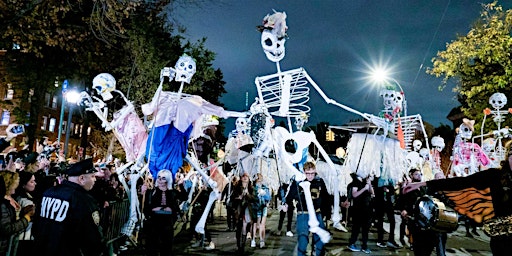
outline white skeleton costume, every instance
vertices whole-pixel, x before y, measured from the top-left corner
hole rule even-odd
[[[508,127],[502,128],[501,125],[505,120],[505,116],[510,113],[512,113],[512,107],[507,110],[501,110],[506,106],[507,102],[507,97],[502,93],[494,93],[489,99],[489,103],[493,108],[493,110],[486,108],[484,111],[484,116],[481,127],[481,134],[478,136],[476,136],[472,139],[480,137],[482,140],[481,146],[483,150],[489,157],[491,162],[487,167],[490,168],[495,168],[500,166],[501,161],[505,160],[505,149],[502,143],[502,139],[511,137],[511,131]],[[493,120],[497,127],[497,129],[490,132],[484,135],[484,129],[487,116],[492,114]],[[490,136],[493,137],[483,139]]]
[[[452,155],[452,164],[451,175],[461,177],[469,175],[479,171],[481,166],[488,166],[490,162],[488,157],[478,144],[470,142],[468,141],[471,139],[474,128],[473,127],[475,121],[464,118],[463,123],[459,126],[458,131],[454,143]]]

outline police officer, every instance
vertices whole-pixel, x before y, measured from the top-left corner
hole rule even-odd
[[[100,221],[98,204],[95,200],[88,192],[95,184],[95,174],[96,170],[93,165],[92,159],[87,159],[71,165],[65,172],[68,176],[68,179],[63,181],[60,185],[51,188],[44,192],[39,214],[39,218],[34,227],[34,238],[39,255],[64,255],[68,256],[79,255],[100,255],[104,252],[105,246],[102,240],[102,233],[99,225]]]

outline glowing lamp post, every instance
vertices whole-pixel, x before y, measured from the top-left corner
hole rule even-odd
[[[66,134],[64,148],[64,156],[67,160],[68,151],[68,147],[70,132],[70,126],[72,121],[73,105],[76,104],[80,97],[79,93],[73,90],[67,92],[65,96],[66,102],[70,103],[69,108],[68,119],[66,127]]]

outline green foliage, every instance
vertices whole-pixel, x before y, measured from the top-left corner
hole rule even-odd
[[[489,103],[489,97],[493,94],[499,92],[512,96],[512,60],[511,56],[512,50],[512,10],[505,10],[496,2],[482,5],[481,17],[473,26],[466,36],[461,36],[447,44],[446,50],[438,52],[433,60],[433,67],[428,69],[426,73],[443,78],[440,90],[445,88],[449,80],[455,81],[457,85],[453,89],[458,95],[458,99],[462,106],[462,111],[468,118],[476,120],[475,129],[479,130],[483,119],[483,109],[492,108]],[[493,129],[497,126],[489,121],[486,125]],[[509,119],[506,124],[512,124]]]
[[[205,48],[203,39],[195,43],[188,42],[180,35],[173,35],[173,27],[166,23],[167,16],[163,11],[171,1],[114,0],[40,1],[18,1],[8,0],[0,4],[0,29],[3,33],[0,36],[1,47],[7,48],[8,69],[2,82],[11,83],[16,87],[24,90],[24,98],[28,99],[28,91],[33,88],[35,93],[30,100],[22,100],[19,111],[30,110],[30,123],[35,124],[44,99],[44,93],[57,90],[54,85],[56,78],[80,81],[82,89],[89,88],[95,75],[104,72],[110,73],[117,79],[117,88],[121,91],[137,106],[150,101],[160,81],[160,70],[164,67],[172,67],[184,52],[196,60],[197,70],[190,85],[185,85],[184,92],[199,95],[214,104],[219,105],[219,98],[225,92],[222,72],[211,67],[216,54]],[[179,87],[175,82],[165,84],[164,90],[173,90]],[[12,50],[13,45],[20,47]],[[29,136],[35,136],[33,131]]]

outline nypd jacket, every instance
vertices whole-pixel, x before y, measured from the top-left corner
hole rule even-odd
[[[37,223],[34,223],[34,228],[33,232],[36,245],[35,248],[38,248],[38,255],[101,255],[105,248],[102,239],[102,234],[100,225],[99,209],[95,199],[84,189],[77,184],[65,180],[62,184],[51,188],[44,192],[41,204],[39,208],[39,217]]]

